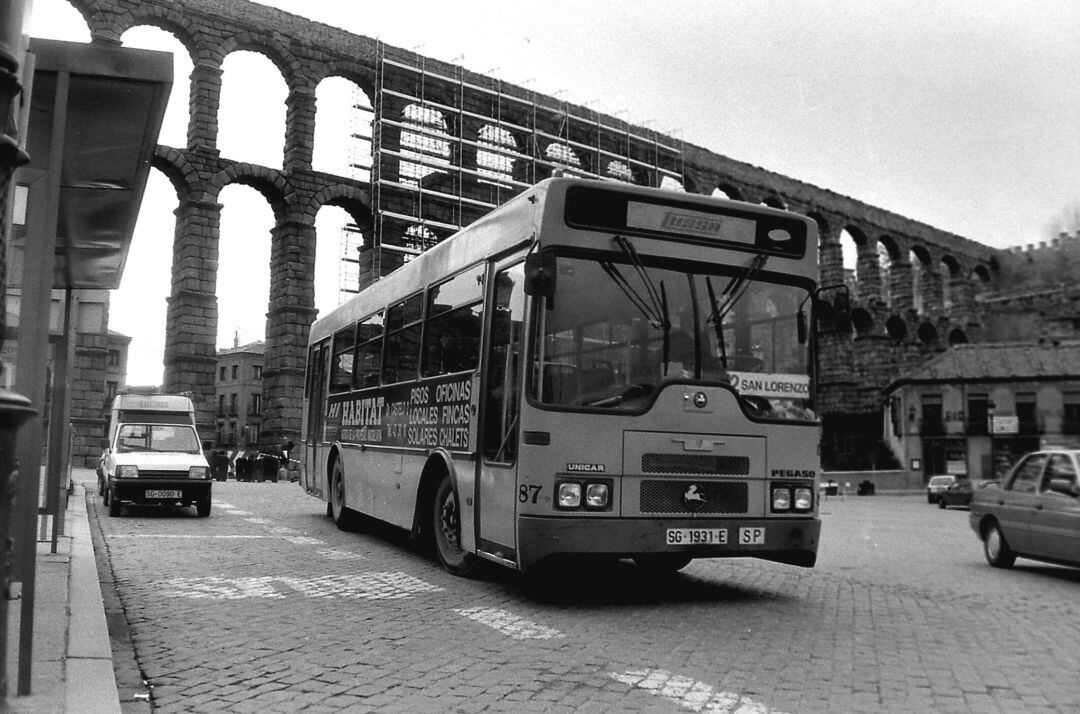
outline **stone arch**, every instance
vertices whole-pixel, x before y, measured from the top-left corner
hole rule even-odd
[[[723,193],[728,199],[738,201],[745,201],[744,193],[737,185],[731,182],[724,181],[717,184],[712,192],[715,196],[717,190]]]
[[[929,250],[921,244],[913,244],[909,250],[909,258],[912,289],[912,307],[919,313],[925,313],[930,308],[929,299],[933,296],[927,295],[927,275],[931,270],[932,260]]]
[[[207,185],[206,198],[216,202],[221,191],[227,185],[236,184],[248,186],[256,190],[266,198],[275,216],[275,221],[279,223],[285,219],[287,207],[294,201],[294,195],[292,189],[282,171],[254,164],[236,163],[229,166],[212,177]]]
[[[324,80],[335,77],[339,77],[354,83],[373,101],[376,91],[376,82],[375,73],[372,69],[353,62],[332,61],[322,65],[318,65],[308,68],[307,74],[311,88],[315,88]]]
[[[938,263],[941,280],[941,306],[947,309],[956,307],[960,302],[958,279],[962,274],[961,266],[954,256],[946,254],[942,256]]]
[[[447,172],[451,166],[451,135],[446,117],[442,111],[416,103],[409,103],[402,107],[400,118],[402,126],[399,131],[400,153],[399,175],[401,183],[419,187],[429,175]]]
[[[770,207],[782,210],[787,210],[788,204],[781,195],[774,193],[770,193],[761,200],[760,204]]]
[[[862,302],[870,295],[866,294],[868,286],[866,282],[865,267],[863,258],[866,248],[870,243],[864,231],[856,225],[849,223],[841,228],[839,235],[839,242],[843,263],[843,281],[847,286],[852,297]]]
[[[343,184],[339,184],[325,187],[314,194],[299,207],[301,214],[313,221],[319,210],[325,206],[337,206],[344,209],[356,225],[361,226],[370,225],[372,220],[370,196],[357,187]]]
[[[302,63],[296,57],[286,46],[264,35],[246,31],[242,31],[232,36],[223,39],[220,44],[213,48],[213,54],[219,66],[231,54],[242,51],[254,52],[267,58],[278,70],[289,89],[309,87]]]
[[[185,153],[172,147],[158,145],[151,160],[151,166],[161,171],[168,179],[176,192],[178,199],[195,196],[200,193],[198,172],[194,166],[189,162]]]
[[[888,235],[877,236],[876,245],[878,264],[881,286],[881,297],[886,306],[893,306],[896,301],[896,283],[902,264],[900,260],[901,250],[895,239]]]

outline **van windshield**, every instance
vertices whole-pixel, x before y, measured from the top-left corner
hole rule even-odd
[[[117,451],[122,452],[167,452],[200,453],[200,446],[197,434],[192,426],[167,424],[122,424],[117,439]]]

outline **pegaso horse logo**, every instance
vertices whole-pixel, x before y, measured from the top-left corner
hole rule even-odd
[[[687,506],[692,508],[704,506],[707,502],[707,500],[702,493],[699,492],[699,486],[696,484],[691,484],[683,495],[684,502]]]

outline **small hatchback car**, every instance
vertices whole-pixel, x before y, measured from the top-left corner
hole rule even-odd
[[[1080,485],[1077,480],[1080,469],[1080,450],[1056,449],[1030,453],[1020,459],[1002,481],[989,483],[974,490],[970,508],[970,524],[982,542],[985,558],[991,566],[1003,568],[1011,567],[1018,556],[1049,562],[1080,566]]]
[[[940,492],[937,497],[938,504],[941,509],[945,509],[951,506],[968,506],[972,499],[974,488],[970,479],[966,478],[958,478],[944,490]]]
[[[930,477],[926,489],[928,503],[933,504],[938,502],[938,496],[956,481],[955,477],[951,475],[939,475]]]

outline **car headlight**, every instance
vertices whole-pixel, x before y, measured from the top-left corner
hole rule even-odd
[[[799,487],[794,490],[794,510],[801,511],[810,511],[813,507],[813,493],[811,488],[805,487]]]
[[[209,475],[207,466],[191,466],[188,475],[189,479],[206,479]]]
[[[137,465],[118,465],[116,468],[116,478],[137,478],[139,471]]]
[[[581,505],[581,484],[574,482],[564,482],[558,485],[557,503],[559,508],[579,508]]]

